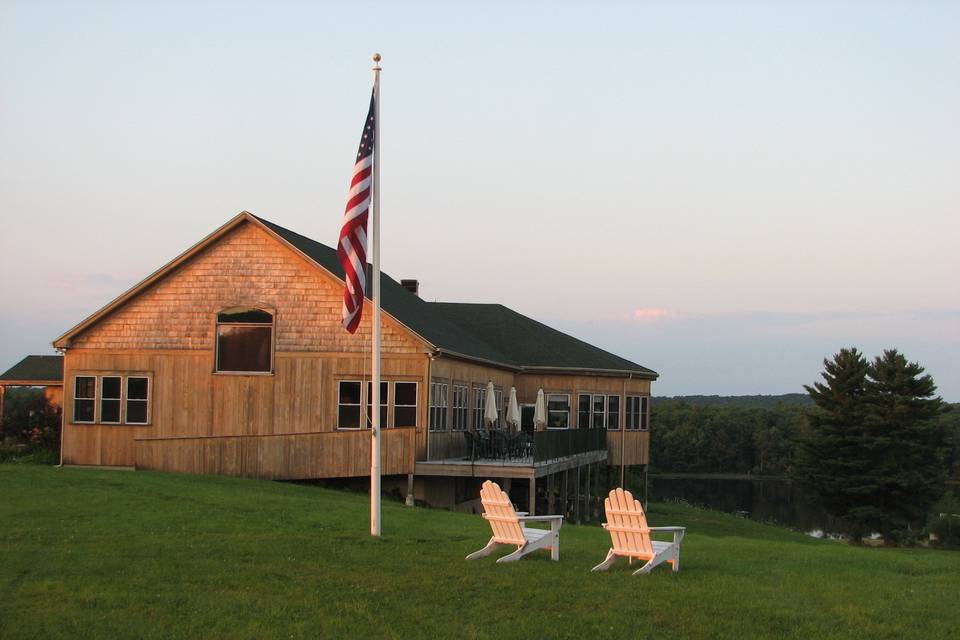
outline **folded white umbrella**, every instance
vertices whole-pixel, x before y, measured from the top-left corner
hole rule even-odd
[[[491,427],[498,422],[498,412],[496,404],[495,393],[493,382],[488,382],[486,393],[486,397],[484,419]]]
[[[546,411],[544,393],[542,387],[538,391],[536,400],[534,416],[534,421],[535,425],[544,425],[546,422]]]
[[[515,387],[511,387],[506,415],[506,422],[512,425],[517,430],[519,430],[520,424],[520,412],[518,404],[516,391]]]

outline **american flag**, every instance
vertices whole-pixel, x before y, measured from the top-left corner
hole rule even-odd
[[[367,224],[372,188],[372,177],[375,128],[375,102],[372,94],[369,109],[358,151],[337,249],[338,258],[344,270],[345,287],[343,296],[342,317],[343,327],[351,334],[355,333],[360,323],[365,286],[367,240]]]

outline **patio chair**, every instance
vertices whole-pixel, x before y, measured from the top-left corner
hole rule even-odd
[[[607,522],[602,525],[611,535],[612,545],[604,561],[592,569],[592,571],[605,571],[616,562],[618,557],[626,557],[631,565],[634,559],[647,561],[633,575],[648,573],[659,564],[666,562],[670,564],[674,572],[679,571],[680,557],[680,545],[685,533],[685,527],[648,527],[645,515],[640,502],[633,497],[631,493],[619,487],[611,491],[605,502],[605,509]],[[652,540],[651,532],[673,532],[673,542],[664,542]]]
[[[560,548],[559,532],[564,517],[559,515],[543,516],[528,516],[523,512],[517,513],[508,496],[496,483],[488,480],[483,483],[481,490],[481,500],[484,510],[483,516],[490,524],[493,534],[485,547],[467,556],[467,561],[489,555],[500,545],[515,545],[517,550],[498,559],[496,563],[502,563],[515,561],[537,549],[550,549],[552,560],[558,561]],[[551,526],[550,530],[544,529],[528,528],[524,525],[529,522],[549,522]]]

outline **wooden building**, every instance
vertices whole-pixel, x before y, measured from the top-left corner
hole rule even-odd
[[[29,355],[0,375],[0,421],[2,421],[4,400],[8,388],[15,387],[42,387],[44,395],[51,406],[57,409],[61,408],[63,404],[63,357],[59,355]]]
[[[53,342],[64,355],[65,402],[62,460],[65,464],[112,465],[169,471],[282,479],[363,478],[369,474],[370,312],[365,309],[360,330],[352,336],[339,327],[343,277],[335,250],[244,211],[190,249]],[[397,281],[382,275],[383,340],[381,410],[383,482],[437,506],[469,505],[477,495],[472,486],[485,478],[513,479],[513,492],[534,498],[541,478],[552,487],[557,474],[595,470],[601,465],[646,465],[649,459],[649,394],[657,373],[555,330],[500,305],[427,302],[418,297],[416,281]],[[515,387],[524,415],[523,436],[508,433],[503,420],[510,388]],[[501,423],[491,430],[481,421],[488,382],[493,382]],[[547,399],[547,425],[534,433],[531,409],[540,388]]]

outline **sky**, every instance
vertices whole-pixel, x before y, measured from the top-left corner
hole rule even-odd
[[[52,353],[51,341],[244,209],[334,246],[369,95],[372,52],[382,52],[382,269],[396,278],[419,278],[424,299],[500,303],[660,372],[654,395],[796,393],[819,378],[823,359],[850,345],[872,356],[896,347],[933,375],[945,400],[960,401],[960,220],[960,2],[482,2],[468,3],[20,2],[4,0],[0,16],[0,371],[29,353]]]

